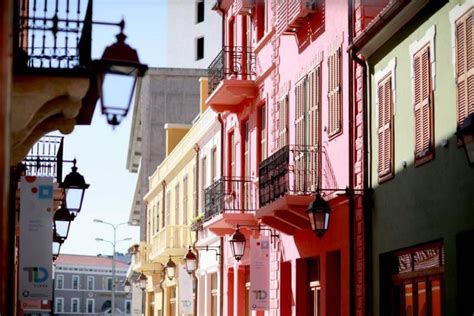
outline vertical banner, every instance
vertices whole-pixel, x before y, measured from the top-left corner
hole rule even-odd
[[[20,227],[19,272],[19,298],[22,310],[36,310],[41,308],[45,300],[52,300],[52,232],[53,210],[53,179],[45,177],[22,177],[20,185]]]
[[[179,264],[179,269],[179,314],[193,314],[193,277],[187,271],[184,265]]]
[[[269,310],[270,300],[269,282],[270,248],[269,236],[260,235],[260,238],[250,238],[251,253],[250,272],[250,302],[252,310]]]

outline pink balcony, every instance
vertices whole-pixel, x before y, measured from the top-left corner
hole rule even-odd
[[[313,146],[297,145],[290,145],[282,148],[260,163],[259,172],[259,208],[256,213],[256,217],[264,223],[285,233],[291,234],[297,229],[310,229],[310,224],[305,211],[312,200],[320,182],[321,166],[321,157],[320,150]]]
[[[246,100],[252,99],[256,97],[258,92],[255,80],[255,55],[250,48],[246,48],[234,46],[225,46],[208,68],[208,78],[209,96],[205,103],[218,113],[227,111],[234,112],[240,112]]]
[[[251,10],[256,6],[256,1],[258,0],[235,0],[234,5],[235,12],[238,14],[247,15],[251,14]]]
[[[307,21],[306,17],[310,14],[316,13],[319,7],[318,2],[322,2],[317,0],[279,0],[277,5],[276,24],[276,30],[277,34],[281,34],[289,32],[292,33],[296,32],[298,29],[306,25]]]
[[[204,223],[203,227],[220,236],[232,233],[238,224],[249,224],[253,225],[257,223],[255,216],[256,202],[256,187],[252,180],[238,177],[222,177],[206,189],[205,194],[205,208]]]

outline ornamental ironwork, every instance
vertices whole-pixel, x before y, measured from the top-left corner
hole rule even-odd
[[[63,155],[63,142],[64,138],[61,136],[56,136],[46,135],[41,138],[30,150],[27,155],[23,160],[22,163],[25,168],[25,174],[29,176],[44,176],[56,178],[57,183],[62,183]]]
[[[210,96],[222,80],[229,79],[252,80],[256,76],[255,59],[255,55],[250,47],[230,46],[225,46],[212,62],[208,68],[208,91]]]

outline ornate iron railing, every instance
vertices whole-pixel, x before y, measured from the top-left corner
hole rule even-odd
[[[254,192],[255,188],[253,181],[247,178],[233,177],[223,177],[211,184],[205,191],[205,208],[204,221],[206,221],[217,215],[224,213],[235,213],[255,211],[256,207],[255,196]]]
[[[51,136],[47,135],[42,137],[30,150],[22,162],[22,163],[26,169],[26,175],[37,176],[44,176],[55,177],[58,183],[62,183],[63,157],[63,136]]]
[[[247,48],[236,46],[224,46],[220,53],[215,58],[208,68],[208,88],[209,96],[214,91],[221,81],[227,78],[232,78],[245,80],[252,79],[256,75],[255,60],[255,55],[252,51],[252,48]]]
[[[92,0],[49,0],[17,0],[15,8],[15,41],[16,45],[15,54],[15,66],[17,70],[39,69],[53,71],[63,71],[80,70],[89,65],[91,58],[92,8]]]
[[[288,145],[283,147],[272,155],[260,163],[259,170],[259,206],[262,207],[271,202],[287,194],[298,195],[307,195],[315,193],[321,178],[321,152],[316,146],[298,145]]]

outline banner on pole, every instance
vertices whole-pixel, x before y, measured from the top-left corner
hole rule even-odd
[[[178,300],[179,298],[179,310],[180,314],[193,314],[193,280],[192,275],[189,274],[186,269],[185,266],[180,264],[179,267],[179,295]]]
[[[269,280],[269,268],[270,242],[268,236],[260,235],[259,238],[250,238],[251,251],[250,276],[250,299],[251,309],[256,311],[269,310],[270,301]]]
[[[20,184],[20,216],[19,283],[19,299],[23,308],[27,310],[32,309],[37,310],[43,302],[52,300],[52,232],[53,210],[53,197],[54,193],[53,184],[53,179],[48,177],[22,177]]]

